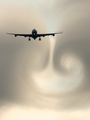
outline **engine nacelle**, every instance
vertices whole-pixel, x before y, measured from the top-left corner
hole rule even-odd
[[[30,37],[28,40],[31,41]]]
[[[41,38],[39,38],[39,41],[41,41]]]
[[[14,36],[17,37],[17,35]]]

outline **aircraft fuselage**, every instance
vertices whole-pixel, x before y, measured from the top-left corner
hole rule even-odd
[[[37,31],[38,30],[34,29],[32,31],[32,38],[35,39],[39,36],[37,36]]]

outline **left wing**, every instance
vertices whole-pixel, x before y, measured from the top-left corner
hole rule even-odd
[[[60,32],[58,33],[54,33],[42,34],[37,34],[37,37],[41,37],[42,35],[42,37],[49,36],[50,35],[55,36],[55,34],[62,34],[64,32]]]
[[[32,34],[16,34],[12,33],[8,33],[6,34],[12,35],[16,36],[14,37],[21,36],[28,37],[32,37]]]

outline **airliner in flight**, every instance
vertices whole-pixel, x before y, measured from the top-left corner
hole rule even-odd
[[[16,36],[14,37],[20,36],[29,37],[28,41],[29,40],[30,41],[31,40],[30,38],[31,36],[34,40],[39,37],[39,41],[41,41],[41,37],[49,36],[50,35],[55,36],[55,34],[62,34],[63,32],[56,33],[52,33],[42,34],[38,34],[36,29],[33,29],[32,32],[32,34],[20,34],[10,33],[6,33],[8,34]]]

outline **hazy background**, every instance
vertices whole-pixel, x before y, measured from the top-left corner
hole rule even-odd
[[[32,0],[12,1],[8,0],[8,1],[5,0],[0,2],[0,120],[30,120],[28,119],[34,120],[38,119],[39,120],[85,120],[90,120],[89,112],[90,114],[90,86],[89,88],[90,82],[90,53],[89,55],[90,47],[90,13],[89,15],[90,8],[90,4],[89,0],[83,1],[85,0],[56,0],[46,1],[36,0],[30,1]],[[6,34],[7,32],[18,33],[31,33],[33,28],[37,29],[38,33],[58,32],[63,31],[64,33],[55,37],[48,37],[42,38],[41,43],[38,38],[34,41],[32,38],[30,43],[28,40],[28,38],[20,37],[15,38],[14,36],[10,36]]]

